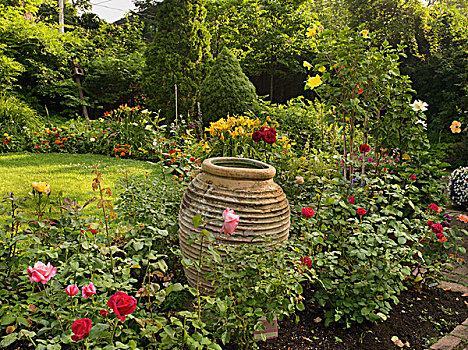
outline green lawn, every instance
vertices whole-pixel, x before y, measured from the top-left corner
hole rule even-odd
[[[26,196],[32,189],[31,182],[46,182],[50,185],[51,191],[50,200],[54,201],[58,198],[58,194],[62,192],[64,197],[76,198],[81,205],[95,195],[92,190],[92,180],[95,176],[91,173],[94,164],[99,164],[99,169],[102,174],[103,182],[103,187],[109,187],[114,192],[111,198],[116,199],[115,192],[115,186],[124,178],[127,171],[129,176],[146,174],[155,175],[160,173],[160,166],[147,162],[116,158],[91,154],[75,154],[57,153],[53,154],[25,153],[9,153],[0,155],[0,202],[8,191],[13,191],[16,196]],[[91,210],[88,214],[96,214],[95,210]]]

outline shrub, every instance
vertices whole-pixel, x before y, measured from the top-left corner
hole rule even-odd
[[[452,202],[459,206],[464,210],[468,210],[468,167],[460,167],[455,170],[451,173],[449,182],[448,187],[450,198]]]
[[[204,124],[206,125],[228,115],[241,114],[246,112],[250,109],[254,109],[256,105],[257,97],[254,86],[243,72],[236,57],[225,47],[215,61],[209,74],[202,84],[200,96],[200,100]]]

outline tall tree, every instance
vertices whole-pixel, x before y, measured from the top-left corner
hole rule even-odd
[[[153,41],[148,47],[145,54],[146,60],[145,78],[143,87],[148,99],[147,103],[153,110],[161,110],[161,115],[171,121],[175,115],[176,108],[175,99],[175,85],[177,85],[178,97],[177,102],[178,114],[195,114],[200,85],[206,73],[206,64],[212,60],[209,46],[211,37],[205,25],[206,11],[203,0],[165,0],[162,4],[155,19],[157,27]]]

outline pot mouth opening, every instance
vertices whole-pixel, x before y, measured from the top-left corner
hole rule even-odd
[[[223,167],[231,168],[250,169],[268,169],[269,167],[268,165],[262,162],[250,159],[236,158],[229,159],[223,158],[219,158],[217,159],[213,159],[211,163],[216,166]]]
[[[245,158],[227,157],[219,157],[215,158],[210,158],[205,160],[202,165],[202,169],[207,173],[223,177],[240,179],[251,180],[264,180],[271,179],[275,176],[276,170],[274,167],[266,163],[257,160]]]

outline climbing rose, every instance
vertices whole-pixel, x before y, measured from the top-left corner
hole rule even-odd
[[[233,233],[237,227],[240,220],[240,216],[235,214],[234,210],[231,210],[227,207],[223,213],[224,223],[220,233],[224,233],[228,235],[233,234]]]
[[[86,285],[82,287],[82,296],[86,299],[90,296],[96,294],[96,289],[93,283],[91,281],[87,287]]]
[[[49,263],[46,265],[39,261],[34,264],[34,267],[28,267],[27,270],[28,278],[29,278],[31,282],[42,282],[40,283],[45,284],[53,277],[54,277],[58,270]]]
[[[464,214],[460,214],[457,218],[459,220],[465,223],[468,223],[468,216]]]
[[[431,228],[432,229],[434,233],[438,234],[443,232],[444,231],[444,227],[439,223],[436,223],[432,225]]]
[[[370,151],[370,146],[366,144],[361,144],[360,147],[360,152],[362,153],[366,153]]]
[[[361,208],[358,209],[357,212],[358,215],[362,216],[366,214],[366,210],[365,209],[361,207]]]
[[[447,240],[446,236],[442,233],[437,233],[436,236],[438,241],[442,243],[447,241]]]
[[[430,203],[432,204],[428,205],[428,209],[435,211],[436,213],[440,213],[442,210],[439,206],[434,203]]]
[[[313,217],[315,215],[315,211],[310,207],[303,207],[301,210],[301,215],[302,213],[303,217],[308,218]]]
[[[90,331],[92,327],[92,320],[88,318],[81,318],[83,319],[79,319],[75,320],[71,327],[72,332],[75,334],[71,336],[71,340],[76,341],[88,337]]]
[[[137,300],[132,296],[130,296],[124,292],[118,291],[109,299],[107,303],[108,307],[112,309],[116,315],[117,318],[122,322],[124,322],[126,318],[125,316],[133,313],[137,305]]]
[[[65,288],[66,293],[70,296],[74,296],[75,295],[79,292],[79,288],[74,284],[70,285]]]
[[[413,173],[410,177],[411,180],[416,180],[417,178]]]
[[[349,203],[354,205],[355,203],[355,198],[353,197],[348,197],[348,199]]]

